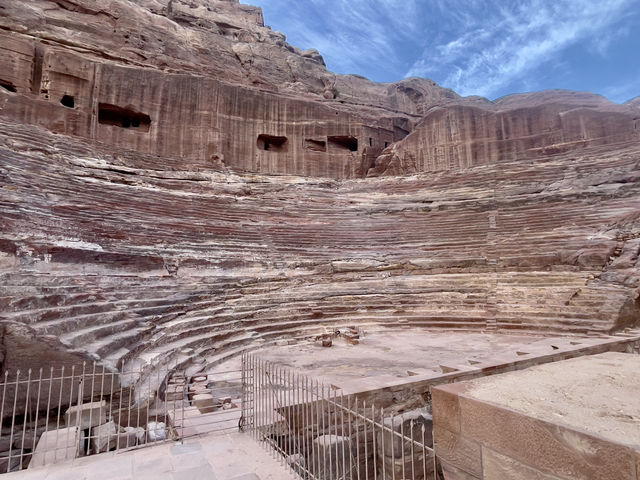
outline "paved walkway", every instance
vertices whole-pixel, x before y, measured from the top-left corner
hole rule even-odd
[[[247,434],[234,433],[220,436],[210,436],[188,439],[182,444],[175,442],[118,453],[113,452],[88,457],[84,457],[50,466],[35,468],[3,475],[8,480],[256,480],[293,480],[298,479]]]

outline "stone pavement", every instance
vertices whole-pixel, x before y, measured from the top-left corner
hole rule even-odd
[[[186,439],[183,445],[178,442],[164,443],[160,445],[117,453],[113,452],[81,458],[51,466],[35,468],[3,475],[8,480],[184,480],[293,480],[297,478],[274,458],[247,434],[233,433],[233,434]]]

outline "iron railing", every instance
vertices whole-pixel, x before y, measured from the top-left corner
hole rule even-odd
[[[426,408],[394,416],[352,395],[346,395],[333,385],[326,385],[299,373],[263,360],[251,354],[244,354],[242,360],[243,397],[241,426],[263,444],[288,468],[303,478],[314,480],[392,480],[436,480],[437,467],[433,448],[432,419]]]
[[[174,370],[169,365],[157,366],[150,370],[124,365],[121,372],[114,372],[100,365],[84,363],[78,366],[66,366],[23,372],[3,372],[0,383],[0,418],[2,425],[0,432],[0,473],[47,465],[85,455],[130,448],[182,437],[174,425],[182,424],[186,384],[176,384],[176,379],[169,374]]]

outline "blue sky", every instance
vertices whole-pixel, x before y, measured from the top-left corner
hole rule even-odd
[[[512,93],[559,88],[599,93],[619,103],[640,95],[640,0],[313,0],[242,0],[242,2],[263,7],[265,23],[287,35],[288,42],[302,48],[317,48],[324,57],[329,69],[338,73],[357,73],[378,82],[389,82],[412,76],[430,78],[462,95],[480,95],[493,99]]]

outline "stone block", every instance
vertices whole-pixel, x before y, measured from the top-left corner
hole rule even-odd
[[[501,477],[497,477],[493,479],[484,479],[481,477],[477,477],[454,466],[449,464],[444,461],[440,461],[439,463],[442,468],[442,472],[445,480],[500,480]]]
[[[216,409],[214,396],[209,393],[200,393],[193,396],[192,404],[197,407],[200,413],[208,413],[212,412]]]
[[[434,420],[434,425],[455,433],[460,433],[460,408],[457,393],[451,389],[451,385],[446,385],[432,388],[432,409]]]
[[[118,433],[117,446],[118,449],[127,448],[135,446],[140,443],[144,443],[145,431],[141,428],[129,427],[125,427]],[[142,438],[142,442],[138,442],[141,433]]]
[[[149,443],[159,441],[166,440],[168,437],[168,433],[166,425],[164,422],[149,422],[147,425],[147,440]]]
[[[523,414],[469,398],[460,397],[462,435],[489,448],[500,452],[545,473],[562,477],[586,479],[595,478],[617,480],[633,478],[635,467],[633,453],[628,447],[611,443],[600,438],[559,425],[533,418]]]
[[[393,417],[385,418],[384,423],[385,427],[403,435],[406,437],[422,443],[424,438],[425,446],[432,447],[433,443],[433,438],[432,434],[433,426],[433,418],[427,409],[417,409]],[[384,432],[377,432],[377,444],[379,449],[379,453],[387,456],[397,455],[401,450],[404,442],[405,452],[407,448],[411,448],[411,441],[407,440],[403,441],[399,436],[391,433],[391,431],[384,430]],[[384,443],[384,450],[381,448]]]
[[[82,430],[105,424],[107,420],[106,417],[106,402],[103,400],[99,402],[94,402],[73,406],[68,409],[65,414],[65,424],[70,427],[77,426]]]
[[[119,429],[115,422],[112,420],[107,423],[94,427],[91,432],[91,441],[92,451],[95,453],[105,452],[115,448],[118,446],[118,439]]]
[[[74,426],[55,430],[51,430],[42,434],[33,454],[33,458],[29,464],[29,468],[55,464],[67,460],[75,458],[80,454],[80,432],[78,428]]]
[[[517,480],[563,480],[559,477],[541,472],[519,462],[512,458],[505,456],[484,447],[482,454],[482,470],[484,479]]]
[[[346,471],[346,478],[349,478],[349,469],[351,450],[351,443],[349,438],[335,435],[322,435],[313,440],[313,452],[310,464],[317,465],[316,478],[322,480],[331,480],[335,478],[345,478],[342,473]],[[356,463],[352,456],[351,464]],[[343,457],[345,461],[343,464]]]
[[[450,465],[474,475],[478,477],[482,477],[482,455],[481,446],[476,442],[467,439],[458,434],[449,431],[436,425],[434,429],[435,452],[438,458],[444,460]]]

